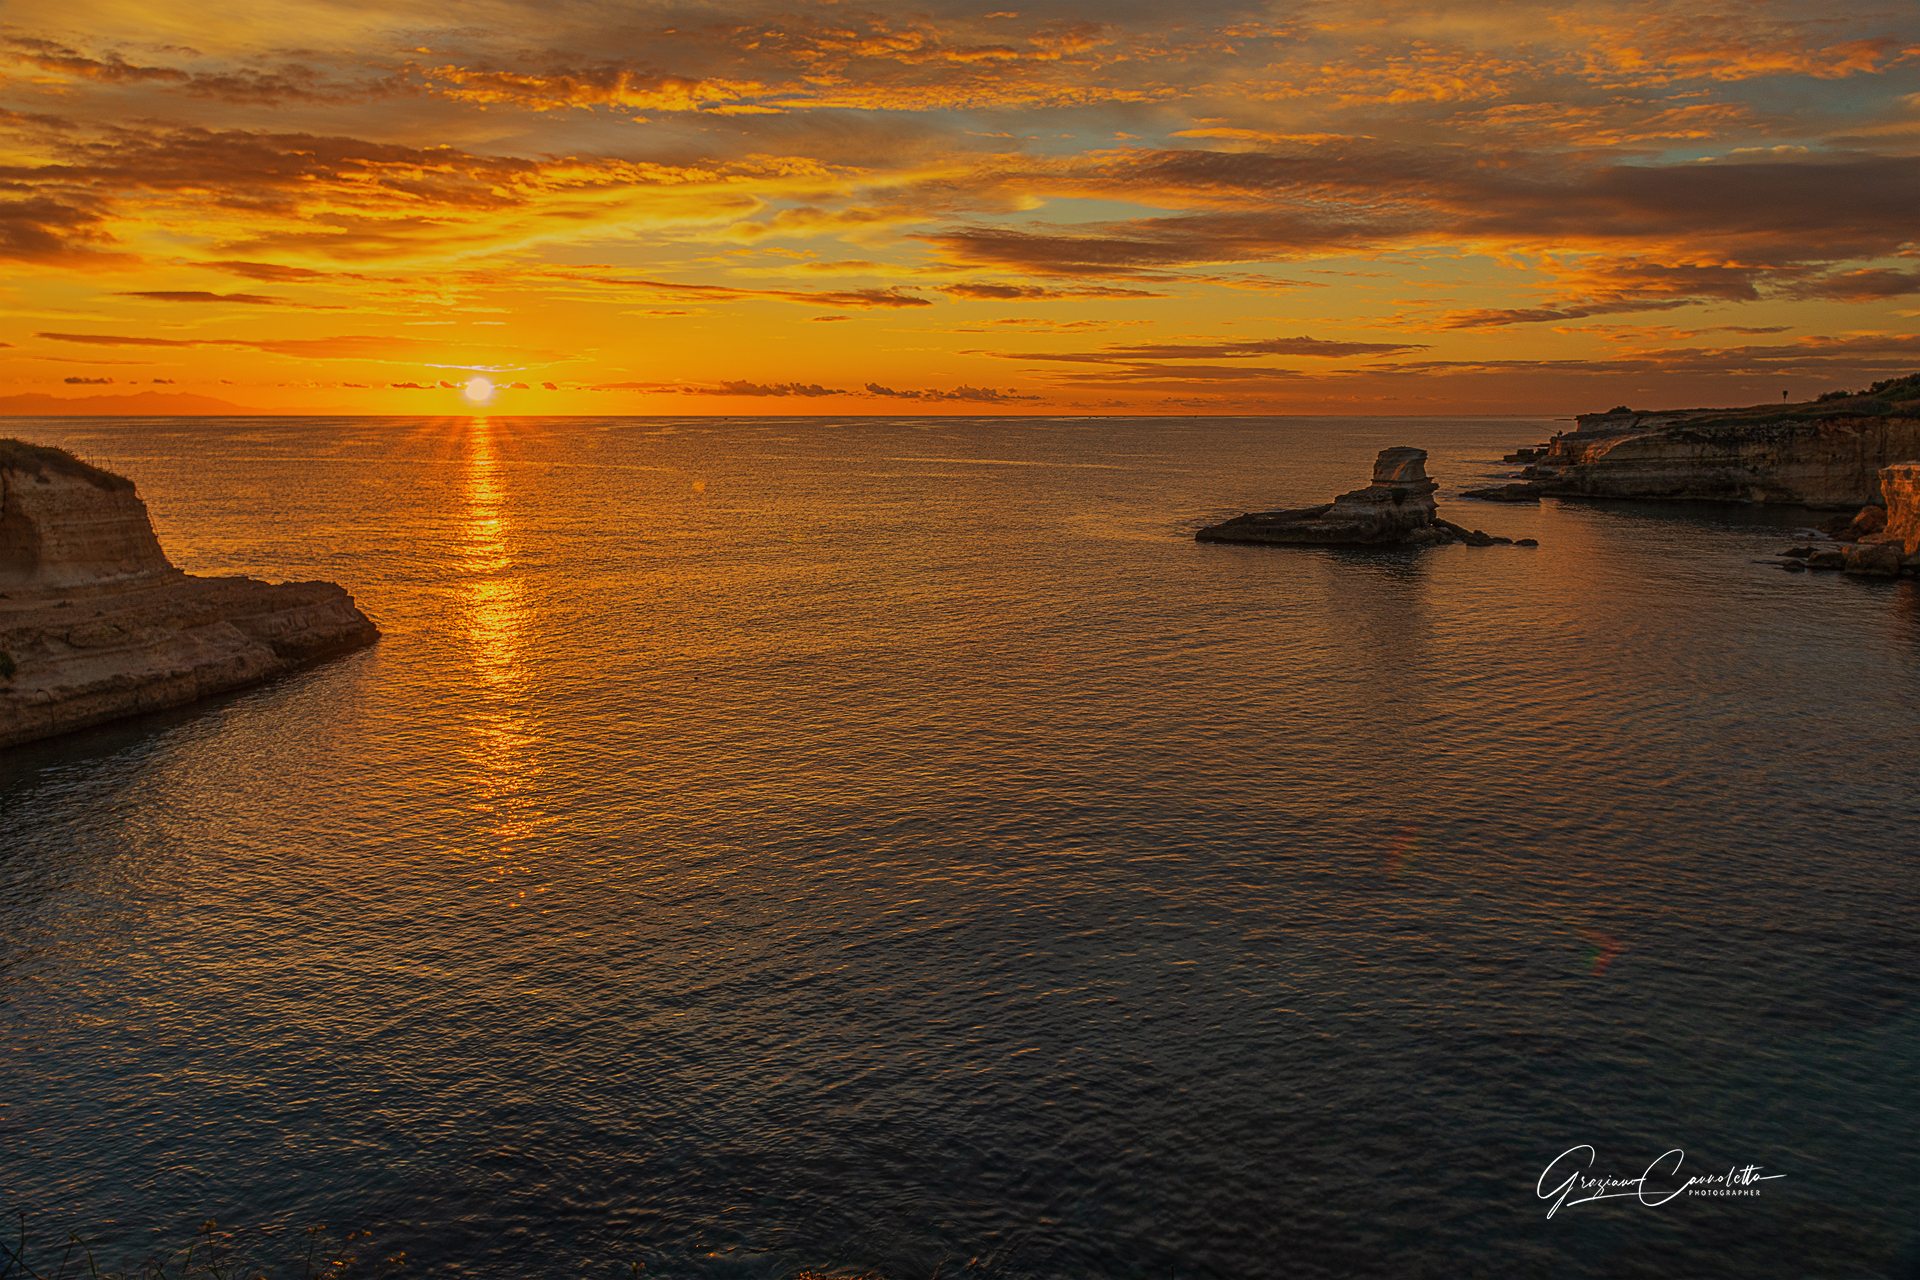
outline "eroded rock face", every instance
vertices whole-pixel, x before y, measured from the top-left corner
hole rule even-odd
[[[62,452],[0,440],[0,656],[0,714],[0,748],[187,702],[271,678],[313,660],[372,643],[380,633],[342,588],[330,583],[271,584],[246,578],[195,578],[184,574],[165,559],[132,482],[86,466]]]
[[[1715,419],[1716,411],[1697,411],[1689,415],[1648,415],[1633,419],[1582,418],[1579,431],[1561,434],[1525,474],[1549,494],[1565,496],[1689,499],[1789,503],[1841,511],[1878,501],[1880,472],[1891,463],[1920,456],[1920,416],[1832,415],[1815,420]]]
[[[1197,541],[1318,545],[1400,545],[1452,541],[1453,534],[1435,525],[1437,508],[1432,495],[1439,486],[1425,474],[1426,450],[1398,447],[1382,450],[1376,459],[1371,484],[1314,507],[1243,515],[1196,532]]]
[[[43,469],[38,472],[0,468],[0,591],[11,595],[179,575],[160,550],[145,507],[131,484],[113,489],[84,477]]]
[[[1906,556],[1920,555],[1920,461],[1907,461],[1883,468],[1879,475],[1886,513],[1883,534],[1896,536]]]

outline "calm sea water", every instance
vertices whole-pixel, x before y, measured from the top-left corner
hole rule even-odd
[[[45,1239],[77,1227],[119,1260],[184,1238],[207,1217],[269,1243],[321,1221],[430,1276],[786,1277],[803,1268],[924,1277],[1884,1277],[1920,1265],[1920,772],[1913,763],[1920,591],[1759,566],[1808,514],[1752,507],[1447,502],[1552,428],[1542,419],[502,419],[12,420],[8,433],[66,446],[136,477],[172,558],[190,572],[341,581],[386,632],[379,646],[242,695],[0,756],[0,1198]],[[1319,501],[1364,482],[1379,447],[1426,446],[1448,516],[1541,547],[1362,552],[1202,546],[1191,530],[1237,511]],[[1595,1173],[1629,1179],[1676,1147],[1688,1175],[1763,1165],[1760,1196],[1567,1204],[1550,1218],[1537,1187],[1550,1160],[1588,1143]]]

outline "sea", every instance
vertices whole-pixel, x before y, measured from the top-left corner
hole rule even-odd
[[[357,1259],[347,1273],[479,1278],[1163,1280],[1349,1277],[1903,1277],[1920,1276],[1920,589],[1769,564],[1825,513],[1753,505],[1583,501],[1497,506],[1456,496],[1517,470],[1500,456],[1570,425],[1543,417],[13,418],[4,433],[63,447],[136,479],[165,550],[188,573],[341,582],[384,632],[379,644],[247,691],[0,754],[0,1233],[48,1275],[75,1234],[104,1270],[169,1256],[212,1222],[215,1247],[290,1276],[313,1241]],[[1377,450],[1424,447],[1446,517],[1538,547],[1339,550],[1198,544],[1193,531],[1237,512],[1316,503],[1366,483]]]

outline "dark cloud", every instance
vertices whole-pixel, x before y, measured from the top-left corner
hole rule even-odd
[[[865,385],[865,391],[874,396],[926,401],[943,401],[993,403],[1040,400],[1045,397],[1019,394],[1011,390],[1002,391],[994,388],[980,388],[963,384],[950,391],[932,389],[901,391],[870,382]]]
[[[71,385],[103,385],[112,384],[115,380],[110,377],[86,377],[70,376],[63,379],[64,383]]]
[[[784,383],[758,384],[748,381],[724,381],[715,385],[679,388],[686,394],[765,397],[818,397],[846,394],[841,390],[825,388],[817,384]]]
[[[1679,348],[1608,359],[1528,360],[1438,360],[1397,363],[1374,371],[1407,374],[1546,370],[1598,374],[1704,374],[1766,376],[1818,376],[1911,371],[1920,361],[1920,335],[1872,334],[1839,338],[1820,336],[1785,345],[1718,348]]]
[[[1226,366],[1191,364],[1161,364],[1142,362],[1132,364],[1104,367],[1096,372],[1074,372],[1055,375],[1058,380],[1077,384],[1123,386],[1164,386],[1233,383],[1291,382],[1310,377],[1304,373],[1268,366]]]
[[[254,305],[280,305],[286,303],[287,299],[263,295],[243,294],[219,294],[203,291],[123,291],[114,296],[139,298],[154,301],[196,303],[234,303]]]
[[[1145,290],[1108,286],[1088,286],[1065,288],[1035,285],[1014,285],[995,283],[962,283],[937,287],[939,291],[960,298],[986,300],[1017,301],[1083,297],[1126,298],[1155,298],[1168,296],[1162,293]]]
[[[592,275],[574,271],[550,273],[549,277],[602,286],[637,289],[686,301],[777,300],[811,305],[859,309],[921,307],[934,305],[929,299],[903,291],[901,286],[834,291],[763,290],[731,286]]]
[[[88,335],[47,332],[37,332],[34,336],[38,338],[82,344],[110,346],[181,347],[191,347],[203,345],[252,345],[244,342],[223,342],[219,340],[178,340],[116,335]]]
[[[1822,276],[1794,283],[1787,291],[1793,297],[1861,301],[1900,296],[1920,292],[1920,271],[1902,271],[1886,269],[1863,269]]]
[[[226,260],[204,262],[197,265],[214,268],[247,278],[274,283],[315,283],[334,279],[367,280],[372,278],[357,273],[345,272],[332,272],[277,264]]]
[[[1093,353],[1030,354],[994,353],[1014,358],[1110,363],[1179,359],[1261,358],[1275,356],[1312,356],[1324,358],[1339,358],[1357,355],[1389,355],[1424,349],[1426,344],[1346,342],[1316,339],[1303,335],[1297,337],[1197,344],[1124,344],[1108,345]]]
[[[131,261],[128,255],[104,252],[95,246],[113,242],[106,228],[107,219],[100,210],[77,203],[41,196],[23,200],[0,201],[0,259],[56,265],[109,266]]]
[[[1470,329],[1498,327],[1515,324],[1570,320],[1602,315],[1668,310],[1701,304],[1705,299],[1682,298],[1670,300],[1617,300],[1605,302],[1579,303],[1548,307],[1509,309],[1483,309],[1450,313],[1441,320],[1441,327],[1451,329]]]
[[[176,67],[136,65],[113,53],[103,58],[91,58],[74,49],[39,38],[10,37],[0,41],[12,58],[43,70],[109,84],[128,85],[147,83],[177,88],[188,95],[250,105],[337,100],[353,97],[362,98],[381,91],[379,84],[328,84],[315,69],[291,62],[269,72],[244,68],[212,73],[195,72]]]
[[[1899,254],[1914,238],[1913,208],[1920,207],[1920,157],[1853,155],[1802,163],[1581,166],[1577,158],[1495,154],[1464,148],[1426,151],[1343,142],[1294,155],[1189,151],[1139,153],[1034,170],[1020,179],[1064,193],[1119,196],[1123,191],[1144,202],[1229,204],[1234,208],[1062,228],[1045,224],[963,226],[919,236],[956,262],[1043,276],[1164,276],[1167,271],[1208,263],[1280,261],[1333,252],[1375,252],[1413,245],[1492,243],[1525,251],[1600,252],[1596,262],[1563,268],[1570,297],[1538,306],[1457,313],[1442,324],[1472,328],[1659,309],[1693,300],[1752,301],[1815,277],[1809,296],[1891,296],[1876,290],[1907,291],[1897,275],[1825,275],[1834,263]]]

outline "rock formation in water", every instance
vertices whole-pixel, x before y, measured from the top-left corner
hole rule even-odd
[[[1880,501],[1879,478],[1884,467],[1920,457],[1920,374],[1880,382],[1864,393],[1830,395],[1812,403],[1733,409],[1701,409],[1639,413],[1624,409],[1577,417],[1577,430],[1555,436],[1543,449],[1517,451],[1509,460],[1532,454],[1523,475],[1529,486],[1507,486],[1507,501],[1522,495],[1722,500],[1794,504],[1845,511]]]
[[[341,587],[322,582],[275,585],[247,578],[196,578],[177,570],[164,556],[133,482],[90,466],[63,451],[0,439],[0,748],[187,702],[262,681],[314,660],[372,643],[380,634]]]
[[[1481,546],[1514,541],[1462,528],[1439,518],[1433,495],[1439,485],[1425,475],[1426,450],[1398,446],[1379,452],[1370,484],[1319,506],[1243,515],[1197,531],[1195,540],[1209,542],[1339,546],[1414,546],[1443,544],[1457,540]],[[1535,545],[1530,538],[1520,545]]]
[[[1854,575],[1873,577],[1920,576],[1920,462],[1909,462],[1881,469],[1878,486],[1886,505],[1870,504],[1850,519],[1843,517],[1830,525],[1830,531],[1846,541],[1834,546],[1791,548],[1781,553],[1780,567],[1795,572],[1805,568],[1842,570]]]

